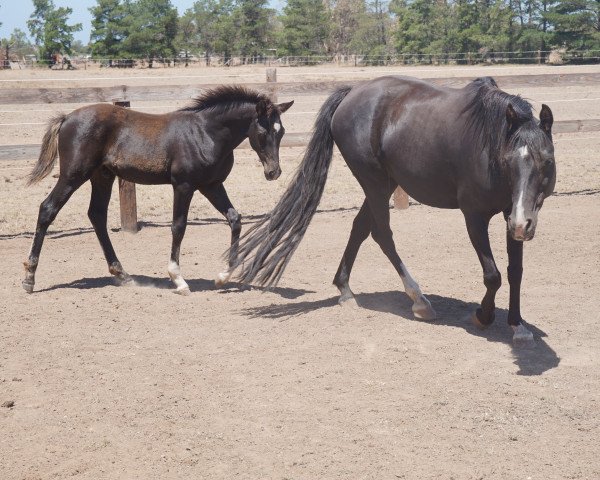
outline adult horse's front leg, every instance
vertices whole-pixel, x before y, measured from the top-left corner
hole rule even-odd
[[[180,247],[186,230],[189,207],[193,196],[194,190],[190,185],[186,184],[174,185],[173,223],[172,221],[172,245],[170,261],[168,267],[169,275],[176,287],[175,292],[182,295],[190,295],[190,290],[188,284],[186,283],[181,274],[179,262],[180,252]]]
[[[523,268],[523,241],[518,241],[513,239],[509,231],[507,225],[506,235],[508,259],[508,266],[507,273],[510,289],[508,323],[512,328],[514,332],[513,339],[514,342],[529,342],[533,341],[533,334],[524,326],[520,311],[520,290]]]
[[[483,270],[484,284],[487,290],[479,308],[473,313],[472,318],[473,322],[480,328],[485,328],[493,323],[495,316],[495,296],[497,291],[501,285],[501,276],[495,263],[490,245],[488,231],[489,222],[491,217],[477,213],[471,213],[463,212],[465,217],[468,233],[473,246],[477,254]]]

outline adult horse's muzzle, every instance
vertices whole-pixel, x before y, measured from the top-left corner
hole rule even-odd
[[[514,240],[519,241],[529,241],[534,237],[537,224],[537,212],[528,212],[528,214],[522,211],[516,211],[514,207],[513,210],[507,220],[507,226],[509,233]]]

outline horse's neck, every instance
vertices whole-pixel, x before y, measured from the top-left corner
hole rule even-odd
[[[220,114],[215,120],[222,125],[223,129],[228,131],[231,137],[230,142],[235,145],[233,148],[237,147],[248,135],[248,131],[255,114],[255,105],[247,105],[245,106],[240,106],[239,108],[231,109]]]

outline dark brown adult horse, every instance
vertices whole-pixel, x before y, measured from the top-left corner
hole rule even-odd
[[[237,86],[224,86],[206,92],[190,106],[168,114],[152,115],[106,104],[87,106],[52,120],[44,137],[40,157],[29,178],[30,185],[50,174],[58,154],[60,158],[60,174],[54,189],[40,205],[36,231],[29,257],[25,263],[26,277],[22,285],[29,294],[33,291],[40,252],[47,229],[70,196],[86,181],[91,180],[92,192],[88,214],[104,252],[110,273],[123,283],[129,283],[133,280],[123,269],[115,253],[107,232],[107,210],[115,177],[142,184],[172,184],[174,193],[171,254],[168,271],[178,293],[188,294],[190,289],[180,273],[179,262],[180,246],[185,232],[189,207],[194,192],[198,189],[227,220],[231,228],[231,245],[236,246],[241,229],[241,217],[231,204],[223,185],[233,166],[233,151],[246,137],[264,165],[264,174],[267,180],[275,180],[280,176],[279,147],[284,131],[280,117],[294,102],[275,105],[265,95]],[[221,273],[216,284],[224,283],[228,278]],[[230,264],[235,258],[235,248],[231,248]]]
[[[337,145],[350,169],[363,188],[366,198],[354,221],[349,241],[334,279],[341,293],[340,302],[355,301],[349,285],[349,276],[361,243],[371,234],[400,275],[407,293],[414,302],[412,309],[417,318],[434,319],[436,314],[396,252],[389,223],[389,197],[398,184],[418,202],[441,208],[460,208],[464,215],[469,236],[481,262],[487,292],[472,319],[480,326],[488,326],[494,319],[495,295],[501,284],[501,276],[494,262],[488,236],[488,225],[492,216],[502,211],[507,222],[508,278],[510,285],[510,300],[508,323],[513,327],[515,340],[530,340],[533,336],[522,323],[520,308],[523,242],[534,237],[538,212],[545,198],[553,192],[555,181],[555,167],[551,129],[553,117],[549,107],[542,105],[539,122],[534,118],[530,104],[519,97],[501,91],[492,78],[480,78],[461,89],[438,87],[417,79],[397,77],[383,77],[352,88],[341,88],[331,95],[320,110],[313,135],[295,178],[273,212],[242,237],[235,266],[243,265],[239,277],[243,282],[276,283],[303,236],[320,200],[331,160],[333,143]]]

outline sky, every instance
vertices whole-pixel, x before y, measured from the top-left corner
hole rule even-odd
[[[0,27],[0,38],[9,37],[15,28],[19,28],[25,32],[30,37],[26,23],[34,9],[33,4],[31,0],[0,0],[0,21],[2,24]],[[74,39],[82,41],[85,45],[89,42],[91,23],[91,15],[88,9],[97,4],[96,0],[53,0],[55,7],[70,7],[74,10],[69,20],[69,24],[82,23],[83,30],[74,34]],[[193,5],[195,0],[171,0],[172,5],[176,7],[180,15]],[[270,4],[278,3],[271,1]]]

